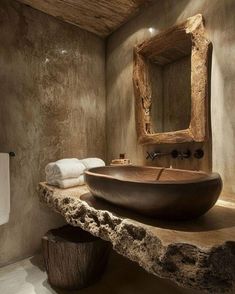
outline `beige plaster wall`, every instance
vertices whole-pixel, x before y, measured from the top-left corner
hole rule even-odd
[[[166,0],[156,2],[152,7],[148,8],[140,15],[134,18],[111,35],[107,42],[106,62],[107,112],[107,159],[117,158],[120,153],[124,153],[136,164],[172,165],[176,167],[219,171],[222,176],[224,183],[224,190],[228,193],[235,193],[235,116],[234,112],[235,98],[235,20],[234,16],[235,8],[235,0]],[[213,42],[211,85],[211,125],[212,129],[211,140],[206,144],[183,144],[176,146],[166,146],[168,145],[143,147],[137,144],[134,110],[134,96],[132,82],[132,70],[133,46],[138,43],[179,22],[198,13],[203,14],[205,21],[208,38]],[[198,147],[203,147],[206,152],[205,158],[200,161],[193,159],[186,161],[167,159],[157,160],[153,163],[145,160],[145,150],[171,150],[176,147],[184,151],[187,147],[194,150]]]
[[[105,50],[104,41],[92,34],[13,1],[9,0],[1,0],[0,5],[0,152],[16,151],[16,157],[11,159],[11,207],[10,220],[8,224],[0,226],[0,265],[32,254],[39,248],[41,236],[49,229],[60,224],[64,221],[45,207],[40,205],[37,196],[36,188],[39,181],[44,180],[44,167],[50,161],[65,157],[75,157],[98,156],[105,159]]]
[[[199,168],[216,170],[222,175],[224,182],[224,190],[230,193],[235,193],[235,143],[234,134],[235,126],[234,103],[235,77],[234,63],[235,59],[235,21],[234,17],[235,5],[234,0],[171,0],[159,1],[111,35],[107,40],[106,57],[106,86],[107,92],[106,141],[105,136],[105,54],[104,41],[93,35],[80,29],[10,0],[1,0],[0,6],[0,151],[16,151],[16,157],[11,159],[11,209],[10,222],[6,225],[0,226],[0,265],[33,254],[39,247],[41,235],[50,228],[58,225],[64,221],[39,203],[36,191],[37,183],[44,179],[44,167],[49,161],[68,156],[82,157],[97,156],[104,158],[106,148],[108,161],[124,152],[133,162],[139,164],[153,164],[145,161],[145,150],[171,150],[172,146],[157,146],[143,147],[137,144],[134,115],[134,97],[132,83],[132,51],[135,44],[178,22],[197,13],[202,13],[205,18],[208,37],[213,43],[211,93],[212,139],[208,144],[185,145],[173,146],[182,149],[189,148],[204,147],[207,154],[204,160],[200,162],[193,160],[186,161],[158,160],[154,164],[178,166],[182,168]]]

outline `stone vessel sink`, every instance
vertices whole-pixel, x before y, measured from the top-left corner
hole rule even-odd
[[[200,171],[195,171],[181,170],[169,168],[150,167],[138,166],[106,166],[104,167],[93,168],[85,172],[86,183],[91,193],[95,196],[116,205],[132,210],[147,216],[165,219],[176,219],[181,220],[190,219],[201,216],[214,206],[220,194],[222,187],[222,181],[219,174],[215,173],[207,173]]]

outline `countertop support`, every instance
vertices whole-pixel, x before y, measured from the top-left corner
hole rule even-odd
[[[61,214],[70,225],[78,226],[94,235],[111,242],[114,250],[131,260],[136,262],[148,272],[163,278],[169,279],[183,287],[195,289],[210,293],[234,293],[235,287],[235,204],[231,202],[219,200],[213,209],[204,216],[194,221],[180,222],[168,222],[146,218],[96,199],[89,192],[86,186],[82,186],[68,189],[59,189],[41,182],[39,185],[39,197],[41,202],[45,203],[52,209]]]

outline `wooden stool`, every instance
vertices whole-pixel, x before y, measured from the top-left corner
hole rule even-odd
[[[110,243],[93,236],[90,233],[86,232],[79,228],[67,225],[60,228],[51,230],[42,238],[42,246],[45,265],[48,276],[49,283],[55,287],[73,290],[83,288],[96,281],[102,274],[105,268],[111,247]]]

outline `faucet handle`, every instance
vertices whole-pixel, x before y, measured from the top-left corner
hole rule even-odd
[[[199,159],[203,158],[204,154],[204,151],[201,149],[197,149],[196,151],[195,149],[194,156],[195,158]]]
[[[146,160],[147,159],[151,159],[152,161],[160,155],[160,153],[155,151],[153,152],[147,152]]]
[[[192,151],[188,150],[185,152],[181,152],[177,150],[173,150],[171,153],[172,158],[179,158],[181,159],[188,158],[191,156],[191,152]]]
[[[179,153],[175,148],[171,153],[172,158],[177,158],[179,155]]]
[[[160,156],[160,152],[156,152],[156,151],[152,153],[152,161],[159,156]]]
[[[150,159],[148,158],[152,159],[152,157],[151,153],[147,151],[147,154],[146,159]]]

